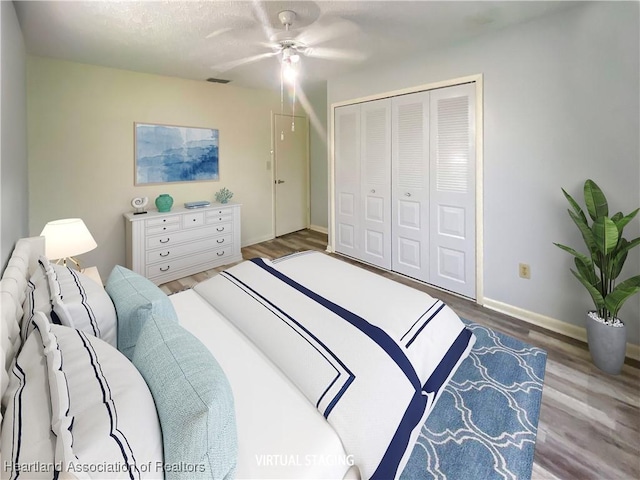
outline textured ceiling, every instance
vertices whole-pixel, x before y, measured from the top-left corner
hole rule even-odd
[[[468,40],[476,36],[575,5],[580,2],[512,1],[495,2],[491,1],[257,1],[188,1],[169,0],[159,1],[14,1],[28,52],[37,55],[129,70],[201,80],[211,77],[229,79],[236,85],[258,88],[279,88],[279,62],[269,41],[273,35],[284,30],[278,19],[278,12],[289,9],[297,13],[293,29],[299,34],[296,38],[312,49],[301,61],[301,82],[309,84],[372,65],[408,57],[418,52]]]

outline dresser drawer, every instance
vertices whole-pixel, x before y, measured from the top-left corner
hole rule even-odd
[[[146,254],[146,260],[148,264],[153,264],[159,262],[168,262],[180,257],[204,251],[222,247],[230,246],[232,241],[232,234],[211,237],[188,243],[170,246],[161,249],[149,250]]]
[[[154,226],[147,226],[145,231],[147,235],[153,235],[162,233],[167,232],[176,231],[180,229],[180,223],[167,223],[169,224]]]
[[[233,231],[233,224],[229,222],[230,223],[224,223],[216,224],[213,228],[215,232],[215,234],[219,235],[231,232]]]
[[[183,228],[189,228],[203,226],[205,222],[204,221],[204,212],[197,212],[193,213],[183,214]]]
[[[155,277],[164,276],[174,272],[178,272],[182,270],[187,270],[192,267],[201,265],[224,259],[233,255],[233,250],[230,244],[229,247],[203,252],[150,265],[146,266],[146,276],[151,279]]]
[[[170,224],[177,224],[179,227],[180,220],[180,216],[175,215],[171,216],[165,217],[145,220],[145,228],[160,226]]]
[[[206,224],[214,224],[232,221],[233,218],[232,213],[226,210],[222,210],[218,211],[217,210],[213,212],[207,212],[206,219]]]
[[[222,226],[208,226],[208,227],[189,229],[152,236],[146,237],[146,249],[154,249],[163,248],[177,244],[191,242],[219,235],[224,231],[225,233],[232,230],[229,225],[221,230],[218,229]]]

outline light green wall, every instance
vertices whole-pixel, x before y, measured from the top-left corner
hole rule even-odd
[[[29,230],[32,235],[39,234],[46,222],[57,218],[82,217],[98,243],[98,249],[81,256],[83,265],[97,265],[104,281],[114,265],[125,263],[125,238],[123,213],[131,211],[130,201],[134,197],[149,196],[150,206],[160,193],[170,193],[178,206],[187,201],[214,200],[214,193],[224,186],[234,192],[233,200],[242,203],[242,243],[246,245],[272,238],[272,199],[271,172],[267,167],[270,156],[271,112],[279,109],[279,95],[275,92],[151,75],[29,56],[27,66],[29,196]],[[134,186],[134,122],[154,123],[219,129],[220,181],[144,186]]]
[[[310,170],[311,226],[326,229],[328,225],[328,163],[327,120],[327,82],[322,82],[309,90],[308,97],[311,110],[308,114],[310,118]]]
[[[18,20],[12,2],[0,2],[0,52],[2,77],[0,81],[1,89],[1,108],[0,123],[1,127],[0,152],[0,248],[1,252],[0,269],[4,267],[9,258],[16,241],[21,237],[28,235],[27,155],[27,107],[25,79],[26,75],[26,51]]]

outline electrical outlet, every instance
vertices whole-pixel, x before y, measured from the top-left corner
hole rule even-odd
[[[530,279],[531,277],[530,265],[528,264],[520,263],[519,266],[519,276],[522,278],[526,279]]]

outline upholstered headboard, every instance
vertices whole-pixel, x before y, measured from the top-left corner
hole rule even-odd
[[[45,237],[32,237],[30,238],[23,238],[18,241],[0,281],[0,304],[1,310],[0,337],[0,346],[1,350],[0,361],[1,388],[0,395],[4,393],[8,383],[8,370],[19,348],[20,336],[20,323],[23,313],[22,306],[25,298],[26,286],[32,272],[36,269],[39,256],[44,254],[45,248]]]

